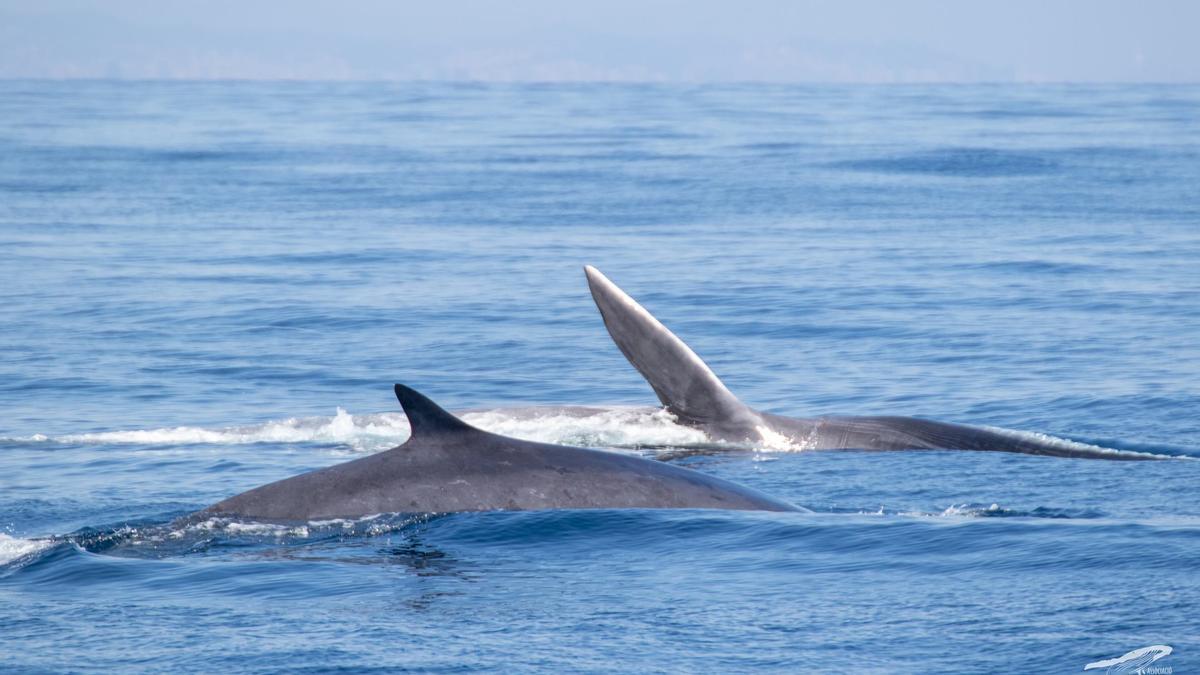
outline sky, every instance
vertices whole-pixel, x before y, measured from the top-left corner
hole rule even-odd
[[[584,0],[258,1],[86,0],[0,0],[0,78],[234,79],[731,82],[1200,82],[1200,0]]]

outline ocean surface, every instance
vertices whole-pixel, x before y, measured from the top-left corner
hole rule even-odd
[[[165,672],[546,671],[1071,672],[1152,644],[1173,648],[1155,667],[1200,671],[1200,86],[746,86],[35,82],[0,81],[0,671],[108,670]],[[172,529],[171,520],[253,486],[397,445],[409,432],[391,390],[396,381],[415,387],[477,425],[511,435],[656,457],[743,483],[813,510],[814,514],[643,510],[404,514],[288,526],[218,520]],[[1167,462],[1115,462],[967,452],[795,452],[764,446],[710,448],[701,433],[675,424],[610,340],[586,289],[582,265],[595,264],[689,343],[748,405],[785,415],[898,414],[1029,431],[1115,449],[1173,455]],[[585,404],[606,408],[588,417],[517,414],[510,408]]]

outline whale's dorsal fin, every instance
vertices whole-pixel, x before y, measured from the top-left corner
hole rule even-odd
[[[664,406],[684,422],[689,424],[751,431],[761,423],[759,416],[732,394],[698,355],[645,309],[594,267],[585,266],[589,287],[608,331],[622,352],[649,383]]]
[[[435,434],[479,430],[451,414],[417,391],[404,385],[396,383],[393,388],[411,427],[411,438]]]

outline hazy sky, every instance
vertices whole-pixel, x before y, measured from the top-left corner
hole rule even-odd
[[[0,0],[0,77],[331,79],[439,79],[513,81],[610,80],[623,81],[778,81],[782,82],[1043,81],[1200,82],[1200,0],[793,0],[608,0],[581,2],[542,0],[309,1],[33,0]]]

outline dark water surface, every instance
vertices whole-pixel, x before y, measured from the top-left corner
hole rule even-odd
[[[1200,126],[1200,86],[960,86],[863,87],[0,82],[0,96],[0,670],[311,671],[340,669],[955,672],[1080,672],[1085,664],[1160,643],[1175,650],[1157,665],[1188,673],[1200,667]],[[239,490],[398,444],[408,433],[390,389],[404,381],[481,425],[510,435],[656,455],[756,487],[814,510],[814,514],[618,511],[402,516],[281,526],[216,520],[177,530],[164,523]],[[782,414],[901,414],[1039,432],[1107,447],[1185,456],[1165,462],[1107,462],[954,452],[790,452],[764,447],[677,458],[706,439],[643,407],[618,408],[587,418],[518,415],[496,408],[541,404],[652,405],[653,393],[610,342],[584,285],[582,264],[596,264],[690,343],[749,405]]]

